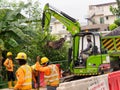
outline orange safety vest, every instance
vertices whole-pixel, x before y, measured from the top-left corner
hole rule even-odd
[[[56,64],[57,68],[58,66],[59,72],[59,78],[63,77],[62,76],[60,65],[61,64]]]
[[[26,64],[24,65],[23,65],[18,69],[20,69],[23,70],[25,78],[24,76],[24,82],[19,88],[19,90],[31,90],[32,88],[32,71],[30,66]],[[19,70],[15,73],[18,74],[16,73],[20,71]],[[16,75],[16,76],[17,76],[18,75]]]
[[[50,75],[45,75],[45,82],[48,84],[46,85],[54,86],[58,86],[59,84],[59,70],[57,66],[53,64],[48,66],[49,67],[51,71]]]
[[[12,60],[8,58],[7,58],[4,63],[4,65],[8,71],[13,71],[13,67],[14,65]]]

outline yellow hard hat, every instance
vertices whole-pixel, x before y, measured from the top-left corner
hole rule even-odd
[[[48,62],[50,60],[46,57],[42,57],[41,60],[41,64]]]
[[[12,54],[12,52],[7,52],[7,56],[11,56]]]
[[[18,53],[16,58],[14,59],[20,59],[27,60],[27,56],[26,53],[22,52],[21,52],[19,53]]]

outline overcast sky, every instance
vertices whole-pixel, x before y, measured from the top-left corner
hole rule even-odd
[[[41,4],[41,8],[43,9],[45,4],[48,3],[53,6],[69,15],[74,18],[80,20],[78,21],[82,22],[86,21],[85,18],[86,17],[88,13],[88,9],[89,5],[93,5],[106,3],[110,2],[114,2],[117,0],[39,0]],[[8,0],[11,1],[30,1],[28,0]],[[34,0],[32,1],[36,1],[38,0]]]
[[[115,2],[117,0],[39,0],[41,3],[42,10],[44,6],[47,2],[48,3],[53,6],[69,15],[76,19],[79,19],[80,23],[81,22],[85,21],[85,18],[88,12],[88,9],[89,5],[93,5],[105,3],[111,2]]]

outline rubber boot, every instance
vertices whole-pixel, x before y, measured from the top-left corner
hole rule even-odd
[[[14,86],[16,85],[16,81],[13,82]]]
[[[8,88],[10,89],[14,88],[12,86],[12,81],[9,81],[8,84]]]

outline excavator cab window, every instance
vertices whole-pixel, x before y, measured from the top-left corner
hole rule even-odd
[[[99,35],[97,35],[91,32],[83,32],[85,33],[82,32],[76,35],[80,37],[80,41],[79,50],[78,60],[75,61],[75,66],[77,66],[81,64],[82,65],[83,64],[85,66],[87,64],[85,63],[88,57],[92,55],[96,55],[100,53],[101,49],[100,48],[100,41],[99,43],[100,39]],[[87,40],[88,38],[87,39],[88,35],[90,38],[90,45],[89,45]]]
[[[84,51],[88,53],[90,55],[96,54],[95,55],[99,53],[100,51],[100,43],[97,41],[99,41],[98,38],[99,40],[98,36],[97,36],[92,33],[86,33],[82,36],[81,37],[81,42],[80,40],[81,45],[80,48],[80,52],[79,53],[82,51]],[[88,46],[88,44],[89,42],[87,40],[88,35],[90,38],[90,44],[92,45]],[[89,47],[89,52],[87,52],[88,47]],[[99,48],[98,49],[98,47],[99,47]]]

